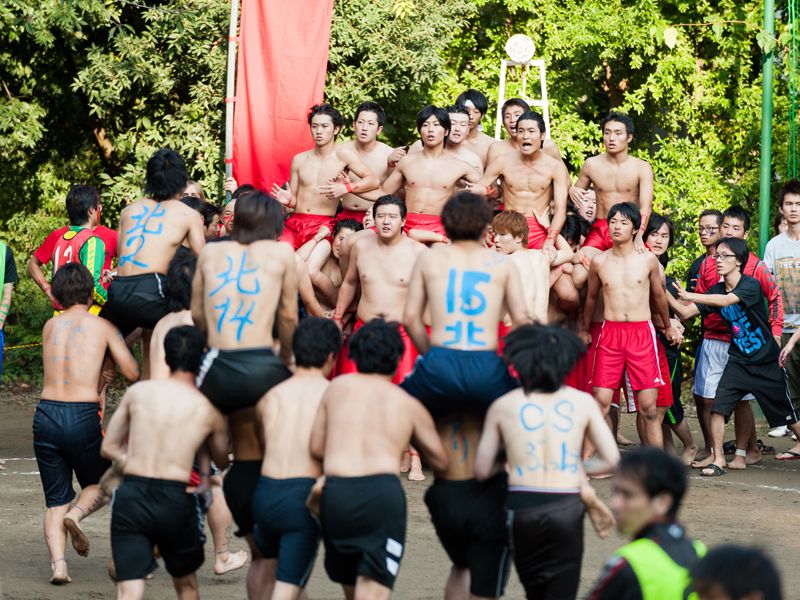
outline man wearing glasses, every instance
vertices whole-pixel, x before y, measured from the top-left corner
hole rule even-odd
[[[722,222],[722,212],[715,209],[707,209],[700,213],[698,225],[698,232],[701,244],[705,247],[706,252],[695,259],[689,268],[686,280],[686,290],[694,293],[697,282],[698,275],[702,265],[705,260],[714,253],[714,247],[720,236],[719,232]]]
[[[778,362],[780,352],[778,344],[772,334],[772,326],[765,307],[762,285],[758,280],[745,274],[751,255],[744,240],[728,236],[718,242],[713,256],[717,274],[723,279],[704,293],[690,293],[678,287],[679,299],[686,303],[675,310],[684,319],[698,314],[719,316],[730,333],[731,339],[729,356],[710,408],[709,429],[713,443],[712,456],[702,464],[701,476],[723,476],[727,465],[722,448],[726,421],[741,404],[740,399],[745,394],[753,393],[771,426],[785,424],[794,432],[800,433],[800,424],[787,391],[785,375]],[[792,460],[800,455],[800,442],[789,451],[776,456],[776,460]]]

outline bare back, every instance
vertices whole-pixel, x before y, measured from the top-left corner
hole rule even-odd
[[[118,272],[119,276],[131,276],[144,273],[166,273],[169,263],[184,240],[188,238],[189,246],[198,255],[205,243],[204,231],[202,219],[198,219],[196,211],[176,200],[167,200],[159,202],[148,199],[142,199],[126,207],[120,215],[118,231],[118,241],[119,255]]]
[[[257,405],[258,418],[261,424],[264,442],[264,459],[262,464],[261,475],[278,479],[301,477],[318,477],[322,471],[320,462],[312,457],[309,450],[311,433],[317,411],[323,395],[330,382],[319,373],[307,373],[302,375],[297,374],[271,389]]]
[[[646,321],[651,319],[650,303],[651,287],[651,277],[653,270],[658,274],[658,261],[652,253],[639,254],[633,251],[623,256],[614,253],[614,249],[610,249],[594,258],[591,269],[596,269],[603,295],[604,319],[611,321]]]
[[[531,318],[540,323],[547,323],[547,319],[550,288],[549,283],[550,265],[543,253],[539,250],[527,249],[521,249],[509,255],[519,272],[526,307]],[[506,322],[510,325],[510,319],[507,315]]]
[[[449,467],[445,472],[437,473],[437,478],[448,480],[467,480],[475,477],[474,469],[476,452],[484,421],[478,417],[466,413],[437,421],[437,429],[449,459]]]
[[[219,349],[238,349],[271,347],[273,343],[273,326],[279,306],[290,311],[293,302],[296,322],[297,275],[294,254],[288,245],[273,241],[263,240],[244,245],[231,240],[208,245],[201,254],[198,261],[192,289],[192,316],[195,323],[207,332],[208,346]]]
[[[642,193],[650,199],[646,202],[652,202],[653,178],[652,168],[647,162],[632,156],[626,155],[623,161],[617,160],[607,153],[604,153],[587,159],[582,169],[577,182],[578,187],[584,187],[589,182],[594,186],[597,198],[597,218],[605,219],[612,205],[623,202],[631,202],[643,209]]]
[[[170,374],[170,369],[166,362],[164,346],[164,340],[167,334],[172,328],[187,325],[194,325],[191,316],[191,312],[189,309],[170,313],[159,320],[153,330],[150,342],[150,367],[149,378],[154,380],[167,379]]]

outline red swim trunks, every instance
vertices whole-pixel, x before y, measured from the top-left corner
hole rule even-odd
[[[533,217],[527,217],[526,219],[528,226],[528,249],[534,249],[541,250],[547,238],[547,229],[541,225],[535,216]]]
[[[435,215],[423,213],[415,213],[409,212],[407,215],[404,229],[404,233],[408,234],[409,230],[414,229],[420,229],[434,232],[443,236],[447,236],[439,215]]]
[[[604,251],[609,249],[613,246],[609,233],[608,224],[607,220],[598,218],[594,221],[590,230],[583,244],[584,247],[592,247]]]
[[[659,364],[662,379],[666,383],[658,388],[658,394],[656,404],[657,407],[666,408],[672,407],[673,397],[670,370],[663,344],[657,340],[657,345]],[[628,412],[638,412],[638,394],[630,389],[630,385],[626,377],[624,389],[627,404]]]
[[[506,335],[510,332],[511,326],[506,324],[501,320],[498,325],[497,344],[497,354],[502,357],[504,349]]]
[[[332,232],[334,224],[334,217],[322,215],[303,213],[293,213],[286,218],[283,232],[279,240],[288,243],[292,246],[295,251],[314,237],[322,225],[327,226]]]
[[[660,368],[655,329],[650,321],[634,322],[623,322],[605,321],[602,326],[594,359],[594,364],[591,383],[593,387],[617,390],[622,386],[624,373],[627,373],[628,380],[633,391],[658,388],[665,384]]]
[[[359,224],[363,224],[363,220],[365,216],[367,211],[359,211],[347,209],[343,209],[335,216],[335,223],[343,220],[350,219],[356,220]]]
[[[405,348],[403,356],[399,359],[397,370],[392,380],[396,384],[400,384],[413,370],[418,352],[411,339],[402,324],[399,329]],[[349,359],[347,343],[342,348],[339,355],[336,366],[336,375],[340,375],[357,372],[357,368],[354,362]],[[355,324],[353,330],[353,334],[366,324],[363,320],[358,319]]]

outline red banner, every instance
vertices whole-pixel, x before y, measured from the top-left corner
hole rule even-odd
[[[242,0],[242,5],[233,134],[233,174],[239,184],[249,183],[268,192],[274,183],[282,184],[289,179],[292,157],[299,152],[310,149],[313,145],[306,119],[308,108],[322,101],[327,64],[333,0]]]

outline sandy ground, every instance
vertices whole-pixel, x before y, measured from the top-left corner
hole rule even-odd
[[[6,471],[0,471],[0,598],[8,600],[52,598],[85,599],[113,597],[114,588],[105,571],[110,554],[108,535],[110,512],[106,507],[83,523],[92,543],[90,558],[79,558],[68,545],[68,557],[73,584],[59,588],[49,585],[49,560],[42,533],[43,497],[32,447],[31,421],[35,404],[35,397],[0,393],[0,458],[7,458]],[[785,590],[800,589],[800,573],[796,568],[800,542],[800,463],[777,463],[768,456],[761,465],[714,479],[702,479],[691,472],[690,491],[680,517],[692,534],[711,545],[729,542],[759,545],[769,549],[783,575]],[[409,511],[407,550],[395,589],[395,599],[440,599],[449,568],[449,563],[435,536],[421,497],[429,483],[406,483]],[[206,545],[207,559],[200,571],[201,594],[207,598],[224,599],[245,598],[244,570],[217,578],[212,572],[213,548],[209,541]],[[585,596],[605,559],[622,541],[617,535],[606,541],[598,540],[587,522],[586,546],[581,581],[580,598]],[[308,589],[309,597],[315,599],[342,598],[341,590],[326,579],[320,555]],[[146,598],[174,598],[169,576],[160,568],[155,579],[148,584]],[[521,588],[514,572],[506,591],[507,598],[523,598]],[[611,487],[609,480],[595,483],[602,498],[608,499]],[[633,418],[624,415],[623,432],[634,438]],[[788,437],[773,443],[781,450],[789,446]],[[243,541],[233,540],[232,549],[245,548]],[[786,598],[800,598],[799,593],[787,593]],[[759,430],[763,437],[766,427],[762,425]]]

